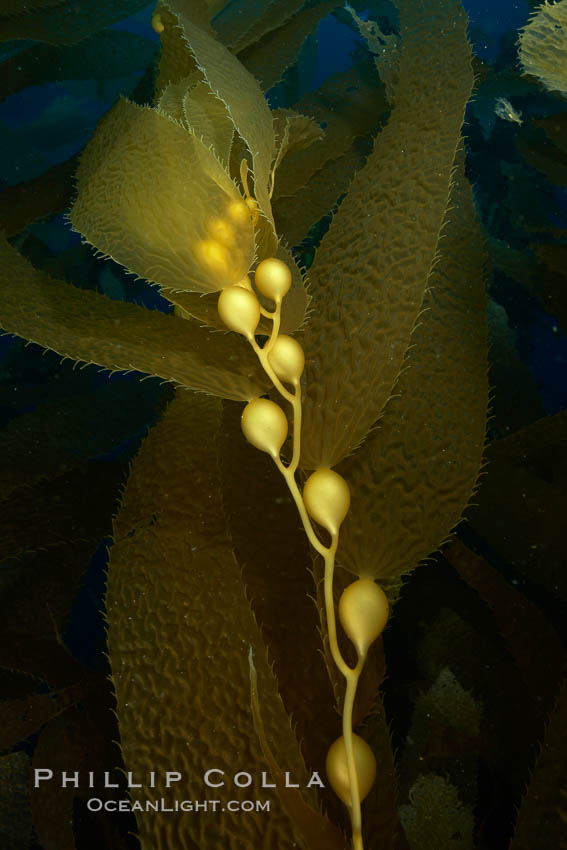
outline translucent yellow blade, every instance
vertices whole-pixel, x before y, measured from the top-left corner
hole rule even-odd
[[[178,123],[183,124],[188,130],[183,105],[184,99],[189,92],[202,81],[202,76],[197,70],[191,74],[175,82],[169,82],[161,94],[157,102],[159,110],[175,120]]]
[[[167,87],[171,84],[175,84],[195,73],[199,73],[194,57],[188,49],[187,45],[177,24],[177,19],[164,4],[159,3],[156,8],[156,13],[160,15],[160,19],[164,28],[160,35],[160,46],[159,71],[155,85],[155,102],[157,103]],[[197,9],[196,14],[200,14]]]
[[[159,111],[121,100],[105,118],[83,155],[77,176],[78,198],[70,213],[71,222],[94,246],[139,276],[173,289],[205,292],[218,290],[241,279],[249,270],[254,254],[253,231],[246,206],[232,181],[216,158],[201,141]]]
[[[186,94],[183,100],[183,114],[188,127],[207,147],[212,148],[217,158],[228,171],[230,153],[234,131],[234,126],[224,103],[215,96],[207,83],[202,82]]]
[[[254,176],[254,194],[272,230],[273,254],[277,243],[273,228],[273,220],[269,196],[269,181],[270,169],[274,154],[274,137],[272,117],[266,100],[257,81],[225,46],[216,40],[200,26],[193,13],[192,7],[188,0],[167,0],[167,6],[177,17],[187,43],[211,89],[226,105],[229,114],[237,131],[245,141],[252,156]]]
[[[275,256],[286,262],[292,273],[292,282],[291,287],[282,303],[281,313],[280,332],[286,334],[290,334],[299,329],[305,320],[306,312],[310,300],[306,290],[304,278],[291,253],[283,245],[279,245]],[[220,318],[217,307],[218,299],[217,293],[202,295],[191,292],[174,292],[164,288],[161,293],[181,311],[175,314],[186,317],[192,317],[201,323],[208,326],[226,330],[226,326]],[[262,317],[257,328],[256,333],[270,335],[272,328],[272,320]],[[272,311],[274,307],[274,303],[257,292],[259,299],[267,310]]]

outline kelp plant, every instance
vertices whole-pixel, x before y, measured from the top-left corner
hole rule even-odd
[[[81,158],[70,222],[97,250],[157,287],[174,309],[169,316],[71,287],[35,270],[4,241],[2,263],[15,284],[1,295],[4,328],[71,358],[115,370],[133,369],[173,382],[176,395],[135,459],[115,522],[107,585],[108,648],[125,766],[137,777],[155,776],[152,788],[132,788],[142,847],[268,847],[345,848],[340,812],[322,813],[310,771],[320,771],[325,750],[327,779],[348,810],[354,849],[391,846],[398,819],[377,817],[389,744],[387,725],[375,717],[371,737],[380,749],[379,765],[360,725],[372,710],[381,676],[377,641],[399,590],[400,578],[442,544],[468,504],[481,465],[488,396],[482,244],[464,171],[460,132],[473,81],[464,12],[455,0],[398,0],[399,39],[390,36],[376,62],[392,112],[334,214],[310,270],[310,289],[277,227],[278,203],[295,196],[304,232],[318,219],[314,180],[326,138],[315,120],[290,110],[271,110],[255,77],[236,56],[274,29],[270,4],[256,18],[231,15],[230,4],[211,26],[207,3],[168,0],[159,6],[151,22],[163,41],[155,106],[140,106],[123,99],[106,115]],[[248,527],[245,547],[233,504],[245,500],[262,509],[253,490],[264,487],[266,474],[234,431],[230,402],[246,402],[240,423],[247,441],[270,455],[289,488],[311,546],[324,655],[316,652],[314,621],[300,622],[292,662],[273,633],[253,587],[289,585],[288,606],[309,592],[292,563],[287,577],[265,562],[265,576],[254,575],[241,551],[253,548],[257,529]],[[212,767],[229,775],[237,757],[244,767],[261,764],[274,783],[283,807],[266,823],[226,811],[219,818],[154,816],[143,811],[142,799],[168,794],[162,774],[172,765],[189,778]],[[254,518],[263,535],[289,544],[290,559],[307,556],[282,495]],[[266,83],[275,69],[259,52],[251,55]],[[351,11],[371,49],[378,35]],[[376,795],[362,818],[361,805],[377,775]],[[247,792],[238,783],[230,790],[237,799]],[[282,680],[302,681],[301,694]],[[343,728],[333,714],[333,695]]]

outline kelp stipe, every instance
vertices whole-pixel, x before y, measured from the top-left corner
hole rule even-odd
[[[328,468],[320,467],[308,477],[301,493],[295,477],[300,459],[301,415],[302,411],[300,382],[305,358],[300,345],[289,338],[280,338],[279,329],[282,301],[291,286],[291,273],[286,265],[275,258],[262,260],[256,270],[254,280],[258,290],[274,302],[274,310],[263,314],[272,321],[272,331],[263,349],[257,345],[253,335],[259,321],[261,308],[254,294],[238,286],[225,288],[219,298],[219,311],[228,327],[245,335],[277,391],[292,407],[293,435],[290,464],[283,464],[280,453],[287,436],[287,420],[281,408],[271,400],[259,398],[249,402],[242,415],[242,429],[245,436],[255,447],[270,454],[286,482],[298,509],[307,536],[315,551],[325,559],[324,585],[325,613],[332,659],[346,680],[346,690],[343,708],[343,734],[330,746],[326,761],[326,770],[332,787],[348,808],[352,826],[353,847],[357,850],[363,849],[361,803],[371,789],[376,773],[376,762],[368,743],[353,733],[352,723],[354,703],[360,676],[370,646],[378,638],[388,619],[388,603],[384,593],[374,582],[362,579],[346,587],[339,604],[339,620],[356,649],[358,658],[355,668],[349,666],[342,656],[337,639],[333,589],[334,562],[339,540],[339,529],[350,509],[350,491],[346,482],[339,474]],[[314,531],[310,517],[326,530],[332,539],[326,547]],[[284,387],[282,381],[293,385],[293,394]]]

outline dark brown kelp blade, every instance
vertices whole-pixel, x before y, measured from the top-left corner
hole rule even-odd
[[[490,352],[489,383],[494,389],[491,399],[491,414],[490,425],[495,438],[508,434],[545,415],[545,409],[536,383],[535,376],[529,365],[523,360],[518,350],[518,336],[516,330],[512,327],[506,309],[492,300],[488,307],[489,347]]]
[[[71,708],[46,725],[40,735],[34,751],[33,768],[44,769],[48,764],[55,776],[62,771],[89,770],[85,757],[88,751],[88,742],[83,735],[82,724],[84,716],[78,709]],[[79,791],[72,787],[62,788],[57,782],[44,782],[30,791],[34,828],[44,850],[76,850],[73,824],[73,802]]]
[[[258,79],[265,92],[281,80],[286,70],[295,63],[307,36],[316,30],[319,21],[337,5],[337,0],[327,0],[327,2],[319,2],[312,5],[308,4],[290,19],[269,32],[241,52],[238,57],[249,71]]]
[[[202,76],[192,55],[188,49],[181,30],[177,25],[177,19],[167,7],[161,3],[156,6],[156,11],[160,16],[164,29],[160,36],[160,49],[159,70],[155,85],[155,100],[156,104],[170,84],[177,84],[184,79],[195,74],[202,80]],[[208,22],[203,14],[202,22],[205,27]]]
[[[108,642],[124,758],[127,768],[145,775],[158,764],[175,763],[197,796],[201,791],[205,771],[213,766],[225,771],[226,786],[217,793],[222,799],[250,797],[250,789],[232,786],[234,770],[269,771],[255,733],[251,714],[248,654],[254,652],[267,737],[278,761],[296,776],[308,803],[317,807],[313,791],[305,790],[307,775],[298,746],[267,661],[261,633],[253,617],[226,530],[217,465],[216,442],[220,420],[220,405],[216,400],[197,395],[178,393],[156,428],[149,434],[136,458],[115,525],[115,544],[111,550],[107,594]],[[186,847],[267,848],[286,850],[295,843],[304,845],[294,826],[277,801],[273,800],[268,830],[264,813],[258,818],[223,811],[220,817],[198,814],[178,820],[172,830],[170,815],[138,814],[138,824],[143,850],[169,850],[173,844]],[[155,789],[144,788],[142,797],[169,795],[158,777]]]
[[[194,323],[118,301],[54,280],[44,273],[35,269],[5,241],[0,241],[0,259],[4,277],[0,289],[0,322],[4,329],[72,359],[100,365],[109,370],[140,371],[198,390],[239,400],[247,400],[260,394],[268,383],[245,341],[234,334],[221,335],[201,328]]]
[[[136,434],[141,433],[154,418],[159,401],[170,391],[166,388],[158,388],[158,393],[150,391],[150,383],[133,380],[108,382],[93,391],[75,394],[71,398],[55,394],[33,411],[14,418],[2,430],[0,437],[0,453],[3,458],[3,468],[0,483],[0,500],[5,499],[15,488],[30,487],[38,482],[56,479],[71,469],[83,469],[77,475],[85,474],[84,466],[88,460],[108,452]],[[104,486],[102,474],[99,483]]]
[[[62,713],[71,705],[79,701],[83,695],[83,687],[79,685],[74,685],[53,694],[41,693],[34,693],[18,699],[0,699],[0,749],[11,748],[35,732],[47,722]]]
[[[8,236],[13,236],[22,231],[27,225],[36,220],[64,210],[69,206],[74,193],[73,178],[78,162],[78,156],[73,156],[68,160],[52,167],[39,176],[16,185],[5,188],[0,194],[0,229]]]
[[[409,850],[397,809],[398,799],[398,789],[396,761],[387,718],[381,696],[379,696],[373,712],[368,718],[363,729],[358,730],[369,744],[377,760],[378,769],[375,783],[363,805],[363,833],[365,850]]]
[[[280,165],[275,179],[274,198],[296,196],[303,192],[305,201],[312,203],[311,192],[308,188],[311,178],[330,161],[334,161],[351,149],[355,139],[373,135],[380,117],[387,109],[383,88],[374,69],[365,63],[331,75],[319,89],[304,96],[294,107],[300,113],[311,117],[325,128],[322,138],[308,148],[290,152]],[[334,180],[343,181],[342,175],[336,174]],[[330,205],[324,212],[331,210]],[[348,181],[342,184],[347,187]]]
[[[362,171],[358,172],[319,249],[310,272],[317,324],[305,338],[306,360],[302,465],[308,469],[335,464],[360,443],[383,409],[401,369],[412,331],[420,312],[448,200],[451,173],[466,103],[473,84],[470,47],[466,38],[466,18],[460,4],[451,0],[418,0],[400,3],[400,22],[403,45],[392,113]]]
[[[126,75],[134,71],[143,71],[153,61],[157,48],[150,39],[130,32],[111,30],[104,30],[93,34],[78,45],[55,46],[43,44],[35,44],[0,63],[0,100],[30,85],[45,85],[50,82],[63,80],[94,79],[101,80]]]
[[[486,298],[484,287],[482,238],[475,217],[472,193],[464,175],[461,157],[451,193],[451,207],[439,246],[441,255],[432,273],[421,319],[412,336],[412,346],[403,372],[383,416],[360,450],[340,467],[352,490],[352,508],[342,528],[337,560],[354,574],[386,579],[401,576],[438,548],[461,517],[473,491],[481,465],[488,406]]]
[[[548,243],[540,245],[536,248],[536,253],[540,261],[545,265],[545,269],[541,269],[539,274],[534,275],[534,281],[536,293],[539,297],[544,309],[556,317],[563,333],[567,332],[567,244]],[[567,238],[567,232],[559,233],[559,238]]]
[[[119,489],[126,475],[125,465],[105,463],[82,466],[57,478],[38,482],[32,487],[19,488],[10,498],[0,502],[0,561],[61,544],[67,541],[91,539],[94,545],[110,531],[113,506],[117,504]]]
[[[567,594],[567,582],[565,576],[566,543],[564,529],[565,505],[565,489],[567,482],[567,440],[566,436],[567,412],[563,411],[553,416],[543,418],[501,440],[494,441],[487,449],[487,475],[482,478],[474,506],[470,510],[470,522],[474,528],[491,546],[495,552],[532,582],[544,585],[553,596],[564,598]]]
[[[82,675],[83,669],[66,648],[61,636],[83,575],[99,541],[85,541],[53,546],[2,565],[2,593],[0,597],[0,666],[25,673],[43,680],[56,689],[77,681]]]
[[[32,11],[35,13],[43,9],[48,9],[59,5],[63,5],[64,0],[3,0],[2,9],[2,14],[6,16],[17,15],[23,15],[28,14]]]
[[[510,850],[546,850],[553,848],[564,847],[567,840],[567,824],[564,817],[565,809],[565,789],[567,789],[567,739],[565,733],[567,722],[567,679],[563,684],[549,719],[544,739],[524,798],[519,811],[514,836],[510,845]]]
[[[537,695],[537,706],[546,713],[551,709],[561,679],[565,653],[564,644],[554,627],[539,607],[511,584],[488,562],[465,546],[460,540],[456,539],[444,553],[444,557],[457,571],[470,587],[474,588],[490,608],[503,638],[531,694]]]
[[[28,754],[21,750],[0,757],[0,834],[0,841],[4,847],[14,850],[28,850],[32,833],[32,821],[28,793],[30,762]]]
[[[36,8],[36,3],[25,4],[24,14],[5,16],[3,5],[0,16],[0,41],[16,39],[29,39],[55,45],[68,44],[76,44],[93,33],[117,22],[126,17],[135,13],[146,5],[145,0],[99,0],[95,3],[90,0],[63,0],[55,5],[41,0],[39,6],[45,8]],[[8,0],[10,6],[14,5],[14,0]]]
[[[214,22],[214,27],[220,40],[228,46],[232,52],[237,53],[259,40],[268,33],[282,25],[297,12],[303,4],[303,0],[237,0],[226,6]]]
[[[273,202],[274,213],[278,230],[294,246],[307,236],[309,228],[331,211],[341,195],[347,190],[355,172],[364,166],[364,155],[361,140],[374,134],[381,117],[387,109],[383,88],[374,69],[365,65],[332,75],[316,92],[309,93],[295,106],[299,111],[314,118],[325,127],[324,136],[308,148],[292,152],[284,158],[276,174]]]

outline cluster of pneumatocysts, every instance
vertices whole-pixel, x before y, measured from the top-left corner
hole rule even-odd
[[[275,303],[274,311],[263,309],[256,295],[249,276],[221,291],[218,302],[218,312],[224,324],[247,338],[276,389],[292,408],[293,437],[291,460],[282,462],[281,451],[289,432],[288,418],[281,406],[268,398],[255,398],[245,406],[241,422],[243,433],[251,444],[270,455],[285,479],[299,511],[307,535],[312,545],[325,561],[324,594],[328,636],[333,659],[346,680],[342,735],[330,746],[325,766],[330,784],[350,811],[354,850],[362,850],[361,802],[371,789],[376,773],[376,761],[368,744],[352,730],[353,706],[359,679],[369,648],[385,627],[389,611],[386,596],[379,586],[370,578],[360,578],[345,589],[339,601],[338,616],[344,631],[356,649],[358,660],[354,668],[346,663],[338,646],[333,593],[334,564],[340,527],[350,508],[350,490],[344,478],[331,468],[319,468],[310,475],[300,491],[295,475],[299,464],[301,424],[301,397],[300,382],[305,362],[303,350],[294,338],[279,333],[282,301],[290,288],[292,279],[289,267],[276,257],[262,260],[256,269],[254,279],[255,289]],[[271,333],[263,348],[256,342],[255,335],[261,315],[272,321]],[[311,519],[330,534],[330,544],[325,545],[315,532]]]

